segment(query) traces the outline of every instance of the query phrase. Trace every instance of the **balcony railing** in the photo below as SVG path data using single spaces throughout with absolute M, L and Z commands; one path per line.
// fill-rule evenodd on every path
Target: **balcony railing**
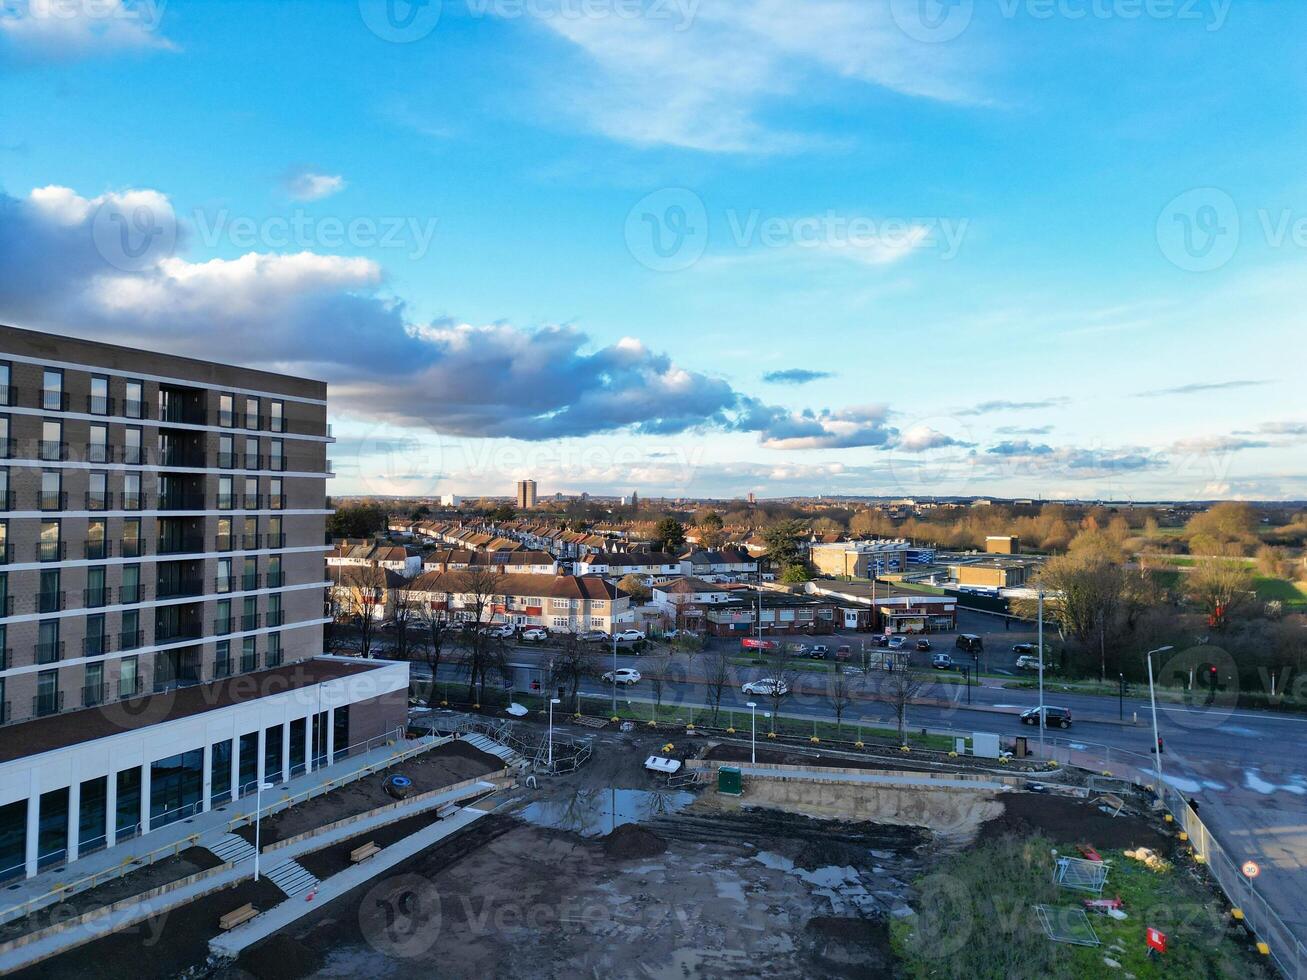
M 120 544 L 120 548 L 121 556 L 125 558 L 133 558 L 140 557 L 143 553 L 142 543 L 140 538 L 124 538 Z
M 68 443 L 64 442 L 41 440 L 38 444 L 38 452 L 40 460 L 53 461 L 62 461 L 68 459 Z
M 243 591 L 252 591 L 259 588 L 259 574 L 256 572 L 246 572 L 239 575 L 239 588 Z
M 250 470 L 257 470 L 262 468 L 262 457 L 257 454 L 246 453 L 244 456 L 243 468 Z
M 4 702 L 0 702 L 0 724 L 7 724 L 10 719 L 10 702 L 6 701 Z
M 7 670 L 10 664 L 10 648 L 0 648 L 0 671 Z
M 265 542 L 263 547 L 269 549 L 279 549 L 285 547 L 286 537 L 285 533 L 269 533 L 265 535 Z
M 230 576 L 220 576 L 214 579 L 214 591 L 221 594 L 232 592 L 234 579 Z
M 33 707 L 32 712 L 35 717 L 44 717 L 58 713 L 63 707 L 63 692 L 40 693 L 33 697 Z
M 227 469 L 234 469 L 236 466 L 236 454 L 232 452 L 219 452 L 217 455 L 217 464 L 218 468 Z
M 236 495 L 229 493 L 219 493 L 216 498 L 215 507 L 220 510 L 231 510 L 235 508 Z
M 105 444 L 92 443 L 87 446 L 87 462 L 94 463 L 108 463 L 113 461 L 115 456 L 115 447 Z
M 162 581 L 157 585 L 156 598 L 162 599 L 199 596 L 203 594 L 204 588 L 203 580 L 198 577 L 189 577 L 171 581 Z
M 159 453 L 159 466 L 174 467 L 199 468 L 204 467 L 205 461 L 202 453 L 198 453 L 185 449 L 174 448 Z
M 95 608 L 102 607 L 108 604 L 111 589 L 102 586 L 101 587 L 87 588 L 83 589 L 83 604 L 85 608 Z
M 103 703 L 105 699 L 105 684 L 101 682 L 97 684 L 87 685 L 83 686 L 82 704 L 86 707 L 91 707 L 99 705 Z
M 64 640 L 38 642 L 35 646 L 36 660 L 38 664 L 44 664 L 55 663 L 63 659 Z
M 286 426 L 286 420 L 284 416 L 269 415 L 268 420 L 268 430 L 275 433 L 283 433 L 287 431 Z
M 129 465 L 143 465 L 145 462 L 145 453 L 143 448 L 139 446 L 123 446 L 123 463 Z
M 280 627 L 285 623 L 285 615 L 284 610 L 268 610 L 265 615 L 265 625 L 270 628 Z
M 202 510 L 206 508 L 204 495 L 189 493 L 172 493 L 174 494 L 161 495 L 158 499 L 158 509 L 162 511 L 193 510 Z
M 216 424 L 221 427 L 234 427 L 235 423 L 235 412 L 228 410 L 219 410 L 216 414 Z
M 0 406 L 12 406 L 17 404 L 18 389 L 11 385 L 2 385 L 0 388 Z
M 215 679 L 225 678 L 231 675 L 232 664 L 230 656 L 225 657 L 221 657 L 215 660 L 214 671 L 214 675 Z
M 40 389 L 40 409 L 47 411 L 65 411 L 69 410 L 70 399 L 67 392 L 56 390 Z
M 221 635 L 229 634 L 234 631 L 234 618 L 230 616 L 216 618 L 214 624 L 214 630 L 216 634 Z
M 96 636 L 87 636 L 83 638 L 83 647 L 84 655 L 89 657 L 100 656 L 110 651 L 110 643 L 108 634 Z
M 265 588 L 279 588 L 283 586 L 285 581 L 285 575 L 284 571 L 269 571 L 266 573 Z
M 282 472 L 286 470 L 286 460 L 284 456 L 279 456 L 273 455 L 268 457 L 268 462 L 267 469 L 278 472 Z
M 144 496 L 140 491 L 134 492 L 127 492 L 125 491 L 122 496 L 121 503 L 122 510 L 134 511 L 143 509 L 144 503 Z
M 250 672 L 258 669 L 259 663 L 259 656 L 257 652 L 245 652 L 243 651 L 241 655 L 241 672 Z
M 141 687 L 139 675 L 133 675 L 125 677 L 120 676 L 118 683 L 118 694 L 120 698 L 135 697 L 139 692 Z
M 230 534 L 225 535 L 218 535 L 214 540 L 214 550 L 219 551 L 229 551 L 234 550 L 234 536 Z
M 260 535 L 256 533 L 254 534 L 243 534 L 241 537 L 241 550 L 258 550 L 260 547 Z
M 143 631 L 139 630 L 133 631 L 124 631 L 119 633 L 119 646 L 120 650 L 125 651 L 140 648 L 143 644 Z
M 242 495 L 243 503 L 243 509 L 250 510 L 256 510 L 261 508 L 262 504 L 262 497 L 258 494 L 247 494 Z
M 269 509 L 280 510 L 285 508 L 286 504 L 286 495 L 284 494 L 269 495 L 267 499 L 267 506 Z
M 258 613 L 250 613 L 241 615 L 242 630 L 247 631 L 258 629 L 260 617 Z
M 157 544 L 157 554 L 164 555 L 186 553 L 196 553 L 204 551 L 204 539 L 202 535 L 195 534 L 175 537 L 159 538 Z
M 114 410 L 115 402 L 113 398 L 106 396 L 88 395 L 87 400 L 87 410 L 88 414 L 99 415 L 110 415 L 114 414 Z
M 254 430 L 261 430 L 264 424 L 264 420 L 260 415 L 245 413 L 243 424 L 244 428 Z
M 140 583 L 130 585 L 122 585 L 119 589 L 119 602 L 126 605 L 138 603 L 142 601 L 142 593 Z
M 50 613 L 64 610 L 66 602 L 66 592 L 57 590 L 39 591 L 37 595 L 37 610 L 41 613 Z
M 94 491 L 88 491 L 85 496 L 85 509 L 94 511 L 112 509 L 113 494 L 107 491 L 102 492 Z
M 182 640 L 191 640 L 201 638 L 202 630 L 199 624 L 156 624 L 154 638 L 157 645 Z
M 8 617 L 13 615 L 14 603 L 14 597 L 11 595 L 0 595 L 0 616 Z
M 8 564 L 12 562 L 12 558 L 13 546 L 9 544 L 0 545 L 0 564 Z
M 283 652 L 280 648 L 272 648 L 267 651 L 266 660 L 266 666 L 270 668 L 278 667 L 282 664 Z
M 63 561 L 66 555 L 66 543 L 58 541 L 39 541 L 34 545 L 35 560 L 42 562 Z
M 47 511 L 53 511 L 66 510 L 68 497 L 67 492 L 45 491 L 40 491 L 38 502 L 40 510 Z
M 12 438 L 4 438 L 0 440 L 0 457 L 5 458 L 13 458 L 16 453 L 16 441 Z
M 123 415 L 128 418 L 139 419 L 143 419 L 148 417 L 148 404 L 144 401 L 133 399 L 125 399 L 123 403 Z
M 112 542 L 103 538 L 96 538 L 84 540 L 84 555 L 87 560 L 102 560 L 108 558 L 112 553 Z

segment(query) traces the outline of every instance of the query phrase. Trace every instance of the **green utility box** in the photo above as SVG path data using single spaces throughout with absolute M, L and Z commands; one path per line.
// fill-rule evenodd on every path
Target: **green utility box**
M 718 793 L 738 796 L 742 795 L 742 781 L 741 770 L 737 767 L 721 767 L 718 771 L 719 775 L 718 782 Z

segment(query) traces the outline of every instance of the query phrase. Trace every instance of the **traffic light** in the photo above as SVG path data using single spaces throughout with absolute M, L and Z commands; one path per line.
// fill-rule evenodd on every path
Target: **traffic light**
M 1156 751 L 1158 755 L 1164 754 L 1164 746 L 1162 737 L 1159 735 L 1157 739 Z

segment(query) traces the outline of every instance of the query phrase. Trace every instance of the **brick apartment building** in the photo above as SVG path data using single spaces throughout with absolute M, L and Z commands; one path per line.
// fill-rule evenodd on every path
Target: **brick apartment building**
M 359 741 L 404 724 L 407 666 L 322 657 L 327 459 L 326 386 L 320 382 L 0 326 L 0 878 L 32 874 L 228 801 L 265 781 L 280 781 L 332 759 Z

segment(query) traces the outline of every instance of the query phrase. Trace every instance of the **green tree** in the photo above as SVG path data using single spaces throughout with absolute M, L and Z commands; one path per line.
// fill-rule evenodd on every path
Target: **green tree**
M 672 517 L 663 517 L 655 524 L 652 536 L 652 543 L 657 550 L 672 553 L 679 553 L 685 543 L 685 531 L 681 523 Z
M 777 521 L 763 528 L 761 534 L 767 549 L 767 555 L 783 572 L 793 565 L 801 565 L 803 560 L 802 539 L 807 535 L 807 527 L 802 521 L 791 519 Z
M 331 537 L 366 538 L 385 532 L 388 525 L 388 513 L 385 508 L 374 504 L 357 504 L 338 507 L 326 520 L 326 530 Z

